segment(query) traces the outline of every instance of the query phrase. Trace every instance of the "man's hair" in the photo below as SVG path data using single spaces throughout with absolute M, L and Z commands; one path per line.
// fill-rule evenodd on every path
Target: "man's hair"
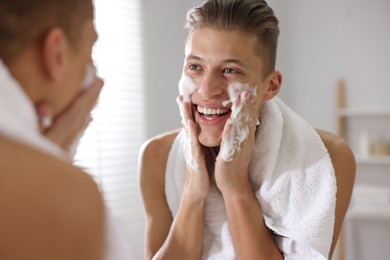
M 10 62 L 17 58 L 26 48 L 42 40 L 46 33 L 51 29 L 55 27 L 60 27 L 65 33 L 72 46 L 77 49 L 77 40 L 81 34 L 81 25 L 93 16 L 92 0 L 0 0 L 0 57 L 5 63 Z
M 264 63 L 264 67 L 263 71 L 266 75 L 274 70 L 275 66 L 279 31 L 278 20 L 275 16 L 273 11 L 264 0 L 208 0 L 201 5 L 190 10 L 187 14 L 187 18 L 185 28 L 189 30 L 190 37 L 194 30 L 205 28 L 210 28 L 218 30 L 236 31 L 240 31 L 256 35 L 258 40 L 258 47 L 253 51 L 261 57 Z

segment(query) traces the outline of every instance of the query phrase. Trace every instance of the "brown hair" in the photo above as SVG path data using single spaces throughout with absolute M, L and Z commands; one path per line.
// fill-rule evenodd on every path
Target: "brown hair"
M 185 28 L 189 30 L 189 37 L 194 30 L 204 28 L 212 28 L 218 30 L 226 30 L 233 31 L 237 30 L 256 35 L 258 40 L 258 47 L 253 51 L 262 58 L 265 66 L 263 71 L 266 75 L 275 69 L 277 46 L 279 33 L 278 20 L 275 16 L 273 11 L 264 0 L 208 0 L 198 7 L 195 7 L 188 12 Z
M 7 63 L 17 58 L 18 55 L 29 46 L 41 40 L 48 31 L 54 27 L 59 27 L 63 29 L 73 47 L 77 50 L 77 39 L 80 35 L 81 31 L 81 24 L 93 17 L 93 13 L 92 0 L 0 0 L 0 58 Z

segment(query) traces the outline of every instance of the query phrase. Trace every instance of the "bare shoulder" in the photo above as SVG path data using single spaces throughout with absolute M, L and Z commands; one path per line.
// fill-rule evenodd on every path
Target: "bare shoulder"
M 336 173 L 342 171 L 344 175 L 347 174 L 354 178 L 355 173 L 356 169 L 356 164 L 354 155 L 348 144 L 346 143 L 344 139 L 336 135 L 326 131 L 317 129 L 317 131 L 325 145 L 328 151 L 335 169 Z
M 165 188 L 164 190 L 166 164 L 169 152 L 174 141 L 180 130 L 181 129 L 177 129 L 172 131 L 159 135 L 148 140 L 143 144 L 140 150 L 139 161 L 139 176 L 141 191 L 144 197 L 147 197 L 148 192 L 146 191 L 150 190 L 152 194 L 158 193 L 165 196 Z
M 341 186 L 341 184 L 345 184 L 352 188 L 354 182 L 356 170 L 356 164 L 354 155 L 352 151 L 349 146 L 344 139 L 336 135 L 329 132 L 317 129 L 317 131 L 325 145 L 327 149 L 331 159 L 334 167 L 338 186 Z
M 101 259 L 104 240 L 104 207 L 102 198 L 95 182 L 85 173 L 78 168 L 44 153 L 35 150 L 31 148 L 17 143 L 0 136 L 0 230 L 0 252 L 4 253 L 0 258 L 9 259 Z
M 143 144 L 140 150 L 140 163 L 142 167 L 140 174 L 153 174 L 156 170 L 160 172 L 161 170 L 165 170 L 167 158 L 172 145 L 176 137 L 180 131 L 180 128 L 172 131 L 159 135 L 148 140 Z M 148 170 L 142 170 L 146 168 Z
M 169 151 L 172 144 L 181 129 L 177 129 L 170 131 L 151 138 L 144 143 L 141 148 L 141 152 L 144 153 L 148 153 L 152 152 L 156 153 L 167 152 Z
M 316 129 L 328 151 L 334 167 L 336 180 L 337 192 L 336 197 L 335 220 L 333 238 L 330 252 L 329 259 L 332 257 L 339 235 L 341 231 L 345 215 L 348 209 L 353 189 L 356 171 L 356 162 L 353 153 L 347 143 L 340 137 L 325 131 Z
M 139 170 L 139 175 L 140 187 L 146 219 L 145 246 L 145 258 L 151 259 L 162 245 L 164 242 L 169 232 L 173 219 L 172 215 L 169 209 L 168 203 L 166 199 L 165 188 L 165 170 L 170 149 L 180 129 L 178 129 L 152 138 L 144 143 L 140 151 Z

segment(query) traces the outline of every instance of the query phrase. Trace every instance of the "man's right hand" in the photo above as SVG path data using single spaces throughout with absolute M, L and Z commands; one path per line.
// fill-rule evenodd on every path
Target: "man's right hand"
M 44 135 L 49 139 L 60 146 L 63 150 L 69 154 L 70 159 L 72 159 L 78 142 L 87 127 L 92 120 L 90 114 L 96 103 L 104 84 L 103 79 L 97 78 L 91 86 L 78 94 L 73 101 L 67 108 L 54 118 L 53 124 L 49 128 L 44 131 Z M 46 104 L 39 104 L 36 109 L 39 116 L 45 116 L 45 114 L 49 114 L 51 108 Z
M 186 150 L 187 174 L 186 183 L 184 191 L 184 195 L 189 195 L 190 198 L 201 201 L 204 201 L 209 191 L 210 187 L 210 177 L 206 165 L 204 153 L 200 143 L 199 144 L 196 124 L 193 117 L 192 112 L 191 103 L 183 101 L 183 96 L 180 95 L 177 99 L 181 113 L 182 119 L 183 124 L 186 136 Z

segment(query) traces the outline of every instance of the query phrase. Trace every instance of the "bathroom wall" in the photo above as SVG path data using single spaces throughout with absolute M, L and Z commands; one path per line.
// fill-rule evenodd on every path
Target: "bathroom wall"
M 181 74 L 184 57 L 184 46 L 185 36 L 184 24 L 187 10 L 192 5 L 190 1 L 180 0 L 145 0 L 143 3 L 143 19 L 144 51 L 144 66 L 146 101 L 146 106 L 147 138 L 175 128 L 180 127 L 180 120 L 176 100 L 178 93 L 178 84 Z
M 280 20 L 281 33 L 278 64 L 284 75 L 284 84 L 285 98 L 290 106 L 315 126 L 321 128 L 332 131 L 336 131 L 335 109 L 336 107 L 335 90 L 338 79 L 345 79 L 347 87 L 347 106 L 358 109 L 381 108 L 390 108 L 390 102 L 390 15 L 390 1 L 384 0 L 332 0 L 328 1 L 312 0 L 301 0 L 287 1 L 269 0 L 270 4 L 274 9 Z

